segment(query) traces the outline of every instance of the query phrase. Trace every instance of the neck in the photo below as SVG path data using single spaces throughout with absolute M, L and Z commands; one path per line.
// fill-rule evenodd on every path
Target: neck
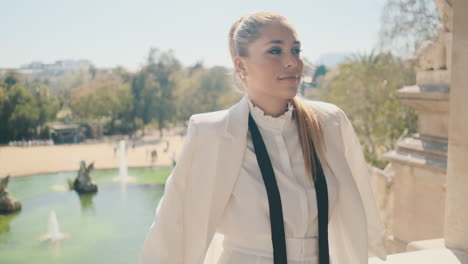
M 248 95 L 253 105 L 260 108 L 265 114 L 273 117 L 277 117 L 280 116 L 286 112 L 287 110 L 288 103 L 289 99 L 286 99 L 274 97 L 260 96 L 252 94 Z

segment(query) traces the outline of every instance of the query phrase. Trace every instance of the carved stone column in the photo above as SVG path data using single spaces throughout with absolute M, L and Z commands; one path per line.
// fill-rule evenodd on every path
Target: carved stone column
M 452 88 L 450 100 L 449 140 L 448 157 L 449 161 L 448 164 L 447 187 L 444 236 L 446 247 L 463 251 L 468 255 L 468 17 L 466 12 L 468 11 L 468 1 L 456 0 L 455 7 L 453 49 L 453 55 Z
M 393 187 L 394 197 L 392 226 L 390 231 L 393 235 L 392 251 L 399 252 L 405 251 L 407 246 L 411 241 L 433 239 L 443 237 L 447 165 L 449 105 L 451 82 L 450 68 L 451 60 L 451 39 L 452 1 L 446 0 L 437 0 L 436 2 L 442 23 L 439 29 L 439 37 L 435 42 L 426 42 L 418 52 L 418 68 L 416 85 L 404 87 L 398 91 L 398 97 L 405 104 L 415 109 L 418 114 L 418 133 L 404 138 L 397 143 L 395 149 L 385 154 L 384 158 L 391 161 L 394 172 Z

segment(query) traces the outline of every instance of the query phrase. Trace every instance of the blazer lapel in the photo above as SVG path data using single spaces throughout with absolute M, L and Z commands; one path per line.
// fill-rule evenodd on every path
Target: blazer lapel
M 222 135 L 219 141 L 214 179 L 216 188 L 213 190 L 215 199 L 213 203 L 214 208 L 213 212 L 217 212 L 213 219 L 217 223 L 210 223 L 217 225 L 228 202 L 239 175 L 246 148 L 247 141 L 248 121 L 248 115 L 249 111 L 248 104 L 248 98 L 245 94 L 242 99 L 228 110 L 224 122 Z

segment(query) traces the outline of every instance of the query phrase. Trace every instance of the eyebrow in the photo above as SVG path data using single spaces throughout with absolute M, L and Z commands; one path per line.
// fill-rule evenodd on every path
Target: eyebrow
M 277 44 L 284 44 L 284 41 L 280 40 L 273 40 L 269 42 L 268 41 L 267 45 L 272 43 Z M 300 41 L 294 41 L 293 44 L 299 44 L 299 45 L 301 44 Z

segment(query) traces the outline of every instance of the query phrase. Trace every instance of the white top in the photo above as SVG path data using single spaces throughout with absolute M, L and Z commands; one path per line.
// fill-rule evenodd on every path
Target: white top
M 249 108 L 263 138 L 275 175 L 281 197 L 285 230 L 288 263 L 318 263 L 318 229 L 317 206 L 315 188 L 311 182 L 306 179 L 306 171 L 295 119 L 292 117 L 293 105 L 289 101 L 287 111 L 280 116 L 274 117 L 267 115 L 258 107 L 253 105 L 249 98 Z M 267 193 L 256 157 L 250 134 L 248 131 L 247 147 L 239 177 L 225 211 L 217 232 L 224 234 L 223 250 L 218 264 L 251 263 L 273 263 L 273 254 Z M 329 198 L 336 189 L 336 181 L 327 179 Z M 330 201 L 329 212 L 332 211 L 334 201 Z
M 247 202 L 234 215 L 240 218 L 224 228 L 229 240 L 250 236 L 244 229 L 254 230 L 250 239 L 243 245 L 257 254 L 263 246 L 270 245 L 272 241 L 256 239 L 268 223 L 266 214 L 259 205 L 256 211 L 248 209 L 252 201 L 243 197 L 255 197 L 255 194 L 242 191 L 244 175 L 239 182 L 240 173 L 247 147 L 248 126 L 247 121 L 249 110 L 248 98 L 244 97 L 228 110 L 191 115 L 187 136 L 179 161 L 165 184 L 163 196 L 157 206 L 154 219 L 145 241 L 140 259 L 142 264 L 166 263 L 177 264 L 218 264 L 223 248 L 224 235 L 216 232 L 223 214 L 236 209 L 233 205 L 226 211 L 229 201 L 243 202 L 238 198 L 243 198 Z M 386 260 L 386 251 L 384 247 L 385 228 L 379 215 L 379 210 L 374 197 L 367 164 L 357 137 L 350 122 L 343 111 L 334 104 L 304 99 L 303 103 L 314 110 L 321 122 L 326 150 L 325 155 L 328 165 L 324 167 L 324 173 L 333 198 L 329 220 L 330 259 L 332 264 L 360 264 L 369 262 L 368 255 L 378 255 L 382 260 Z M 301 241 L 301 236 L 287 241 L 288 256 L 312 247 L 299 247 L 302 243 L 295 243 L 290 241 Z M 230 262 L 229 252 L 232 248 L 227 247 L 223 263 Z M 259 263 L 258 257 L 239 263 Z M 233 195 L 233 191 L 239 181 L 237 196 Z M 247 220 L 242 221 L 241 215 L 250 216 Z M 241 253 L 236 252 L 236 256 L 241 259 Z M 259 241 L 260 247 L 252 246 Z M 258 199 L 264 199 L 263 195 L 258 195 Z M 296 213 L 302 216 L 302 210 Z M 251 224 L 259 228 L 250 228 Z M 281 151 L 288 153 L 287 148 Z M 213 144 L 202 144 L 208 142 Z

